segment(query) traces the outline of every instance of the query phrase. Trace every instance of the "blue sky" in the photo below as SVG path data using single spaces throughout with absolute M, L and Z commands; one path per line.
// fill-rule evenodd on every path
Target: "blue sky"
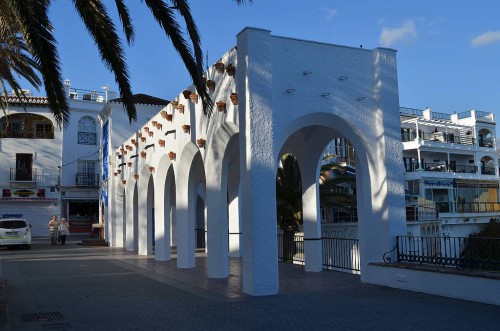
M 238 6 L 232 0 L 197 0 L 190 3 L 201 34 L 203 50 L 208 52 L 208 63 L 212 64 L 236 43 L 235 35 L 246 26 L 265 28 L 277 35 L 358 47 L 373 48 L 380 46 L 397 49 L 400 98 L 401 106 L 420 108 L 430 107 L 435 111 L 449 113 L 474 109 L 493 112 L 500 116 L 500 3 L 493 0 L 480 1 L 422 0 L 417 1 L 321 0 L 298 1 L 272 0 L 255 0 L 252 5 Z M 130 7 L 136 31 L 136 42 L 126 50 L 132 85 L 134 93 L 146 93 L 169 100 L 191 82 L 178 56 L 141 1 L 126 1 Z M 51 12 L 56 36 L 58 40 L 64 78 L 70 79 L 74 88 L 97 89 L 106 84 L 117 90 L 113 77 L 101 63 L 97 50 L 74 10 L 70 1 L 53 1 Z M 106 1 L 114 11 L 113 1 Z

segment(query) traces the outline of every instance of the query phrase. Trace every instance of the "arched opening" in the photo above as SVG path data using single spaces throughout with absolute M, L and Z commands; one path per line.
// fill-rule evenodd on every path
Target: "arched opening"
M 147 202 L 146 206 L 147 210 L 147 255 L 154 253 L 155 243 L 155 215 L 154 211 L 155 207 L 154 200 L 154 184 L 153 177 L 151 174 L 148 181 L 147 198 Z
M 480 161 L 481 167 L 481 174 L 486 175 L 495 175 L 496 173 L 496 168 L 494 159 L 488 156 L 483 156 Z
M 477 140 L 478 138 L 478 144 L 480 147 L 484 147 L 493 148 L 494 146 L 494 137 L 492 133 L 489 129 L 483 128 L 478 131 Z
M 28 113 L 17 113 L 4 116 L 0 119 L 0 137 L 5 138 L 19 138 L 42 139 L 54 139 L 54 127 L 51 120 L 41 115 Z
M 127 246 L 127 201 L 125 189 L 124 189 L 120 192 L 122 192 L 123 201 L 122 208 L 122 216 L 120 220 L 121 222 L 122 229 L 122 233 L 123 247 L 126 248 Z

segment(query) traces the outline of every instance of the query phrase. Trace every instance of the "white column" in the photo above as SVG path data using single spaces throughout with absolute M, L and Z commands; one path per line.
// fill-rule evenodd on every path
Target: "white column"
M 243 232 L 243 292 L 253 295 L 269 295 L 278 293 L 278 272 L 276 206 L 276 161 L 273 131 L 272 96 L 272 73 L 271 40 L 270 31 L 246 28 L 237 35 L 238 59 L 237 88 L 239 99 L 240 145 L 240 190 L 241 194 L 240 201 Z
M 321 227 L 319 210 L 319 200 L 317 188 L 317 175 L 318 163 L 311 159 L 308 159 L 306 164 L 303 165 L 301 174 L 303 191 L 302 196 L 304 239 L 305 261 L 305 271 L 319 272 L 322 271 L 322 252 Z
M 189 175 L 185 177 L 178 176 L 176 183 L 176 231 L 177 253 L 177 268 L 191 268 L 195 266 L 194 235 L 194 227 L 191 227 L 189 220 L 194 218 L 194 213 L 190 210 L 195 208 L 189 204 Z
M 148 223 L 147 200 L 147 182 L 146 185 L 138 185 L 137 189 L 138 189 L 138 235 L 138 255 L 148 255 Z
M 161 185 L 157 183 L 155 186 L 154 203 L 155 209 L 154 213 L 155 213 L 154 221 L 155 219 L 155 261 L 168 261 L 170 258 L 170 217 L 165 217 L 165 207 L 170 208 L 169 204 L 165 205 L 165 190 L 164 183 Z M 167 199 L 170 199 L 169 195 Z M 159 180 L 164 180 L 163 178 Z

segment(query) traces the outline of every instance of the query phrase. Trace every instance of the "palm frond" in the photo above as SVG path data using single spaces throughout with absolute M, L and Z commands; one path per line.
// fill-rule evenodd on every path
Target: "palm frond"
M 117 9 L 127 41 L 129 45 L 132 45 L 134 41 L 135 35 L 135 34 L 128 8 L 125 4 L 123 0 L 115 0 L 116 5 Z
M 136 120 L 136 110 L 129 80 L 129 75 L 126 63 L 122 44 L 112 20 L 109 16 L 106 7 L 98 0 L 73 0 L 76 9 L 90 34 L 94 40 L 97 46 L 104 64 L 114 73 L 116 81 L 119 87 L 121 100 L 131 122 Z
M 69 107 L 62 82 L 60 64 L 59 58 L 56 45 L 56 41 L 52 32 L 52 26 L 48 14 L 49 0 L 28 1 L 24 0 L 9 0 L 13 14 L 18 19 L 19 25 L 19 29 L 34 60 L 38 65 L 43 78 L 46 94 L 53 114 L 58 126 L 65 125 L 69 122 Z
M 202 71 L 199 65 L 202 61 L 202 59 L 195 60 L 192 49 L 187 42 L 181 29 L 174 16 L 173 8 L 169 8 L 162 0 L 144 0 L 148 8 L 149 8 L 155 19 L 162 28 L 167 36 L 171 41 L 174 47 L 182 59 L 201 98 L 203 103 L 203 108 L 205 113 L 211 113 L 213 106 L 213 102 L 210 98 L 202 80 Z

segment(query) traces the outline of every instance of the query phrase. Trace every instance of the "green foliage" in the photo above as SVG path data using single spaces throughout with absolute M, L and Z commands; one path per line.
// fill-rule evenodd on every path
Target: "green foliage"
M 294 232 L 298 230 L 300 224 L 302 224 L 302 195 L 301 176 L 299 166 L 293 155 L 287 154 L 282 157 L 280 166 L 278 170 L 276 181 L 276 186 L 277 220 L 279 228 L 287 232 Z

